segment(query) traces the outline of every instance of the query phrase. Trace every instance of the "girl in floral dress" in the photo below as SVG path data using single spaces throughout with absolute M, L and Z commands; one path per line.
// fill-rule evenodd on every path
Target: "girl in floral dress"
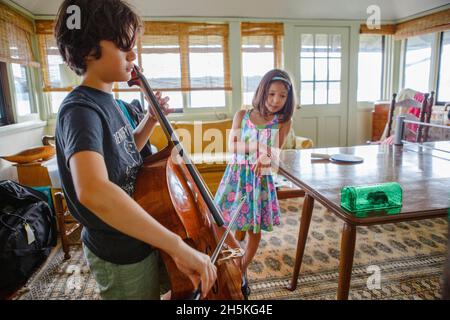
M 229 149 L 233 156 L 226 169 L 214 199 L 222 211 L 224 220 L 228 223 L 244 195 L 246 199 L 232 228 L 236 230 L 247 231 L 249 237 L 241 263 L 242 273 L 246 275 L 247 268 L 257 251 L 261 237 L 261 230 L 272 231 L 274 225 L 279 225 L 280 210 L 273 178 L 271 173 L 278 161 L 277 155 L 286 138 L 292 126 L 292 118 L 295 102 L 295 96 L 290 77 L 285 71 L 274 69 L 264 75 L 255 93 L 252 103 L 254 109 L 238 111 L 234 117 L 229 140 Z M 244 295 L 248 296 L 250 292 L 246 276 L 244 276 L 242 286 Z

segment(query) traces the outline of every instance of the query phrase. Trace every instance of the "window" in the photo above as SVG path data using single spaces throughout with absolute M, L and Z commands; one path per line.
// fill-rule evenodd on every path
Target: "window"
M 34 99 L 31 92 L 31 76 L 29 67 L 21 64 L 0 62 L 0 126 L 6 125 L 28 120 L 35 117 L 36 108 L 34 106 Z
M 180 48 L 177 36 L 166 36 L 163 44 L 159 36 L 144 36 L 142 40 L 142 65 L 144 72 L 149 76 L 149 83 L 152 88 L 158 88 L 162 90 L 164 95 L 170 97 L 169 105 L 177 111 L 181 112 L 183 108 L 183 95 L 181 89 L 181 59 Z M 147 69 L 150 73 L 146 73 Z
M 29 77 L 27 67 L 23 65 L 17 64 L 12 64 L 12 71 L 14 83 L 14 88 L 16 108 L 17 116 L 19 117 L 28 115 L 32 113 L 32 106 L 30 90 Z
M 3 89 L 1 85 L 0 86 L 0 126 L 2 126 L 8 124 L 6 113 L 6 106 L 5 99 L 3 93 Z
M 152 88 L 161 91 L 170 98 L 169 105 L 178 112 L 188 109 L 215 107 L 225 107 L 227 94 L 231 91 L 228 48 L 228 25 L 224 24 L 153 22 L 146 22 L 145 31 L 140 44 L 140 53 L 142 66 Z
M 63 91 L 61 92 L 57 91 L 55 92 L 50 92 L 48 93 L 50 97 L 50 101 L 52 113 L 57 113 L 62 103 L 62 102 L 68 94 L 70 92 Z
M 228 37 L 228 24 L 201 23 L 151 22 L 145 21 L 143 35 L 138 39 L 136 48 L 137 56 L 136 64 L 142 67 L 152 89 L 162 91 L 164 95 L 170 98 L 170 106 L 180 112 L 188 108 L 225 107 L 227 95 L 231 92 L 231 86 L 229 66 Z M 36 21 L 36 28 L 39 39 L 42 61 L 44 80 L 44 91 L 49 93 L 53 113 L 56 113 L 63 98 L 71 88 L 65 85 L 61 79 L 61 70 L 62 62 L 55 44 L 52 21 Z M 134 99 L 138 99 L 143 103 L 143 96 L 137 87 L 129 88 L 126 83 L 116 83 L 113 89 L 115 97 L 130 102 Z
M 360 36 L 358 62 L 358 86 L 357 97 L 358 101 L 376 101 L 381 99 L 382 95 L 383 67 L 383 58 L 385 37 L 381 35 L 374 35 L 362 34 Z
M 242 63 L 243 85 L 243 99 L 244 105 L 251 105 L 254 94 L 264 74 L 274 68 L 274 59 L 273 46 L 269 45 L 265 45 L 263 41 L 260 45 L 256 44 L 242 44 Z M 251 39 L 255 42 L 256 42 L 256 39 Z
M 242 44 L 241 48 L 242 54 L 242 67 L 243 89 L 243 105 L 251 105 L 253 97 L 257 87 L 265 73 L 275 68 L 281 68 L 282 46 L 282 40 L 284 33 L 283 24 L 279 23 L 241 23 Z
M 163 91 L 163 95 L 170 98 L 169 105 L 178 112 L 182 112 L 184 108 L 225 107 L 226 103 L 224 54 L 223 37 L 211 35 L 192 35 L 187 38 L 189 44 L 185 51 L 180 44 L 179 36 L 144 36 L 142 48 L 142 63 L 144 71 L 148 70 L 149 82 L 153 89 Z M 185 64 L 187 72 L 182 73 Z M 188 88 L 183 91 L 183 86 Z
M 74 82 L 72 78 L 76 74 L 65 65 L 57 47 L 55 39 L 52 33 L 52 26 L 48 26 L 39 21 L 36 23 L 38 31 L 38 36 L 41 52 L 41 58 L 42 72 L 44 80 L 44 92 L 48 97 L 50 104 L 50 109 L 52 113 L 57 113 L 63 100 L 71 90 L 71 84 L 67 84 Z M 46 28 L 50 28 L 50 31 L 41 31 Z
M 64 63 L 62 58 L 59 53 L 59 51 L 56 45 L 49 47 L 46 58 L 47 58 L 48 71 L 49 83 L 50 87 L 57 88 L 63 88 L 61 73 L 65 71 L 61 69 Z
M 450 71 L 449 73 L 450 67 L 450 30 L 442 33 L 440 48 L 439 76 L 437 90 L 437 100 L 436 98 L 437 103 L 442 104 L 450 101 Z
M 9 84 L 7 74 L 7 68 L 6 63 L 0 61 L 0 126 L 6 125 L 10 123 L 11 122 L 8 116 L 8 111 L 11 111 L 10 108 L 8 110 L 8 105 L 9 101 L 6 100 L 7 98 L 5 93 L 9 92 Z
M 221 42 L 221 37 L 209 35 L 207 36 L 189 36 L 189 61 L 190 87 L 194 89 L 190 93 L 190 101 L 189 106 L 194 108 L 209 107 L 225 107 L 225 90 L 208 90 L 208 87 L 224 88 L 224 51 Z
M 0 123 L 4 125 L 20 121 L 34 112 L 32 91 L 30 90 L 31 84 L 31 79 L 30 68 L 39 66 L 34 52 L 32 48 L 32 40 L 34 32 L 34 26 L 32 21 L 13 10 L 0 1 L 0 88 L 1 92 L 0 99 Z M 15 110 L 16 118 L 14 115 Z
M 429 88 L 430 68 L 431 63 L 432 45 L 434 34 L 427 34 L 419 36 L 413 37 L 406 39 L 406 49 L 404 71 L 404 88 L 409 88 L 421 92 L 428 92 Z
M 302 105 L 309 105 L 340 104 L 341 72 L 341 34 L 302 34 L 301 39 L 300 66 L 301 88 L 301 93 L 300 97 Z

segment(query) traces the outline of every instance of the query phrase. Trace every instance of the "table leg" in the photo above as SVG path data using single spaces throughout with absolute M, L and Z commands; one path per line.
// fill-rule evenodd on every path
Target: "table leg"
M 342 236 L 341 241 L 341 248 L 339 268 L 339 280 L 337 296 L 337 300 L 347 300 L 349 292 L 354 254 L 356 238 L 356 226 L 346 223 L 344 223 Z
M 291 282 L 291 284 L 287 286 L 287 289 L 292 291 L 296 289 L 299 273 L 304 253 L 305 246 L 309 229 L 312 213 L 314 205 L 314 198 L 308 194 L 306 194 L 303 204 L 299 232 L 298 236 L 298 240 L 296 252 L 296 257 L 293 275 Z

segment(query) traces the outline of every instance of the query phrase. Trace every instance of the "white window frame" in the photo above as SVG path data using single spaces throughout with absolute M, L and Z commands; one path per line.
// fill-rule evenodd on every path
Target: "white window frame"
M 437 48 L 435 57 L 436 61 L 436 66 L 434 82 L 435 84 L 435 89 L 434 89 L 436 94 L 435 97 L 435 104 L 440 105 L 444 105 L 444 104 L 449 101 L 438 101 L 438 94 L 439 78 L 439 74 L 441 63 L 440 58 L 441 60 L 442 52 L 442 48 L 443 36 L 444 32 L 448 32 L 450 35 L 450 30 L 445 30 L 447 31 L 438 32 L 437 44 Z
M 15 123 L 20 123 L 28 121 L 36 120 L 40 120 L 40 118 L 35 90 L 35 82 L 34 84 L 32 73 L 29 66 L 25 66 L 28 86 L 30 98 L 31 113 L 24 116 L 19 116 L 17 111 L 16 90 L 14 82 L 13 72 L 11 63 L 7 63 L 7 71 L 11 97 L 11 101 L 13 106 L 13 111 Z
M 392 38 L 386 35 L 380 35 L 382 38 L 382 64 L 381 85 L 380 100 L 384 100 L 387 99 L 390 91 L 391 76 L 390 69 L 391 62 L 390 56 L 391 58 L 392 42 Z M 357 104 L 364 104 L 362 105 L 368 104 L 372 105 L 374 101 L 361 100 L 357 100 Z M 358 40 L 358 46 L 360 43 L 360 37 Z M 357 69 L 357 78 L 359 75 Z M 359 47 L 358 49 L 358 56 L 359 54 Z M 359 64 L 359 59 L 358 62 Z M 356 96 L 357 98 L 357 93 Z
M 429 75 L 428 88 L 427 92 L 435 91 L 437 86 L 437 78 L 439 70 L 437 70 L 438 59 L 439 51 L 440 36 L 440 32 L 436 33 L 433 33 L 433 38 L 431 46 L 430 65 Z M 401 64 L 400 73 L 400 78 L 399 76 L 400 81 L 399 90 L 405 88 L 405 71 L 406 67 L 405 65 L 406 61 L 407 45 L 407 38 L 402 40 Z

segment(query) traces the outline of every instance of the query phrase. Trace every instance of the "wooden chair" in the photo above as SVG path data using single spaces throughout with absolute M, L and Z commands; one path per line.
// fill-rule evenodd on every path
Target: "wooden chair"
M 67 207 L 64 196 L 63 192 L 56 192 L 54 195 L 54 202 L 58 228 L 60 233 L 63 250 L 65 260 L 70 259 L 70 246 L 80 244 L 80 240 L 74 241 L 70 240 L 69 237 L 70 235 L 81 227 L 81 224 L 76 221 L 71 215 Z
M 388 117 L 386 133 L 383 138 L 389 138 L 393 133 L 393 119 L 395 114 L 396 108 L 401 107 L 415 107 L 420 109 L 420 114 L 418 120 L 421 122 L 429 123 L 431 118 L 433 103 L 434 105 L 434 91 L 431 91 L 431 93 L 425 93 L 422 103 L 412 99 L 404 100 L 400 101 L 396 101 L 397 95 L 398 94 L 394 93 L 391 102 Z M 416 130 L 409 130 L 409 133 L 415 135 L 415 142 L 421 142 L 426 141 L 428 134 L 428 127 L 425 128 L 425 133 L 423 133 L 423 125 L 419 125 Z
M 392 98 L 389 110 L 387 126 L 387 130 L 386 137 L 387 137 L 391 136 L 392 126 L 393 119 L 395 110 L 396 103 L 396 99 L 397 95 L 395 92 L 392 97 Z
M 434 106 L 434 91 L 431 91 L 429 98 L 427 99 L 427 103 L 425 112 L 423 112 L 424 114 L 423 119 L 425 123 L 430 123 L 431 118 L 432 114 L 433 104 Z M 423 126 L 419 126 L 416 142 L 425 142 L 428 140 L 428 136 L 430 127 L 425 125 L 423 137 L 422 134 Z M 422 112 L 421 114 L 421 120 L 419 121 L 423 122 L 422 119 Z

